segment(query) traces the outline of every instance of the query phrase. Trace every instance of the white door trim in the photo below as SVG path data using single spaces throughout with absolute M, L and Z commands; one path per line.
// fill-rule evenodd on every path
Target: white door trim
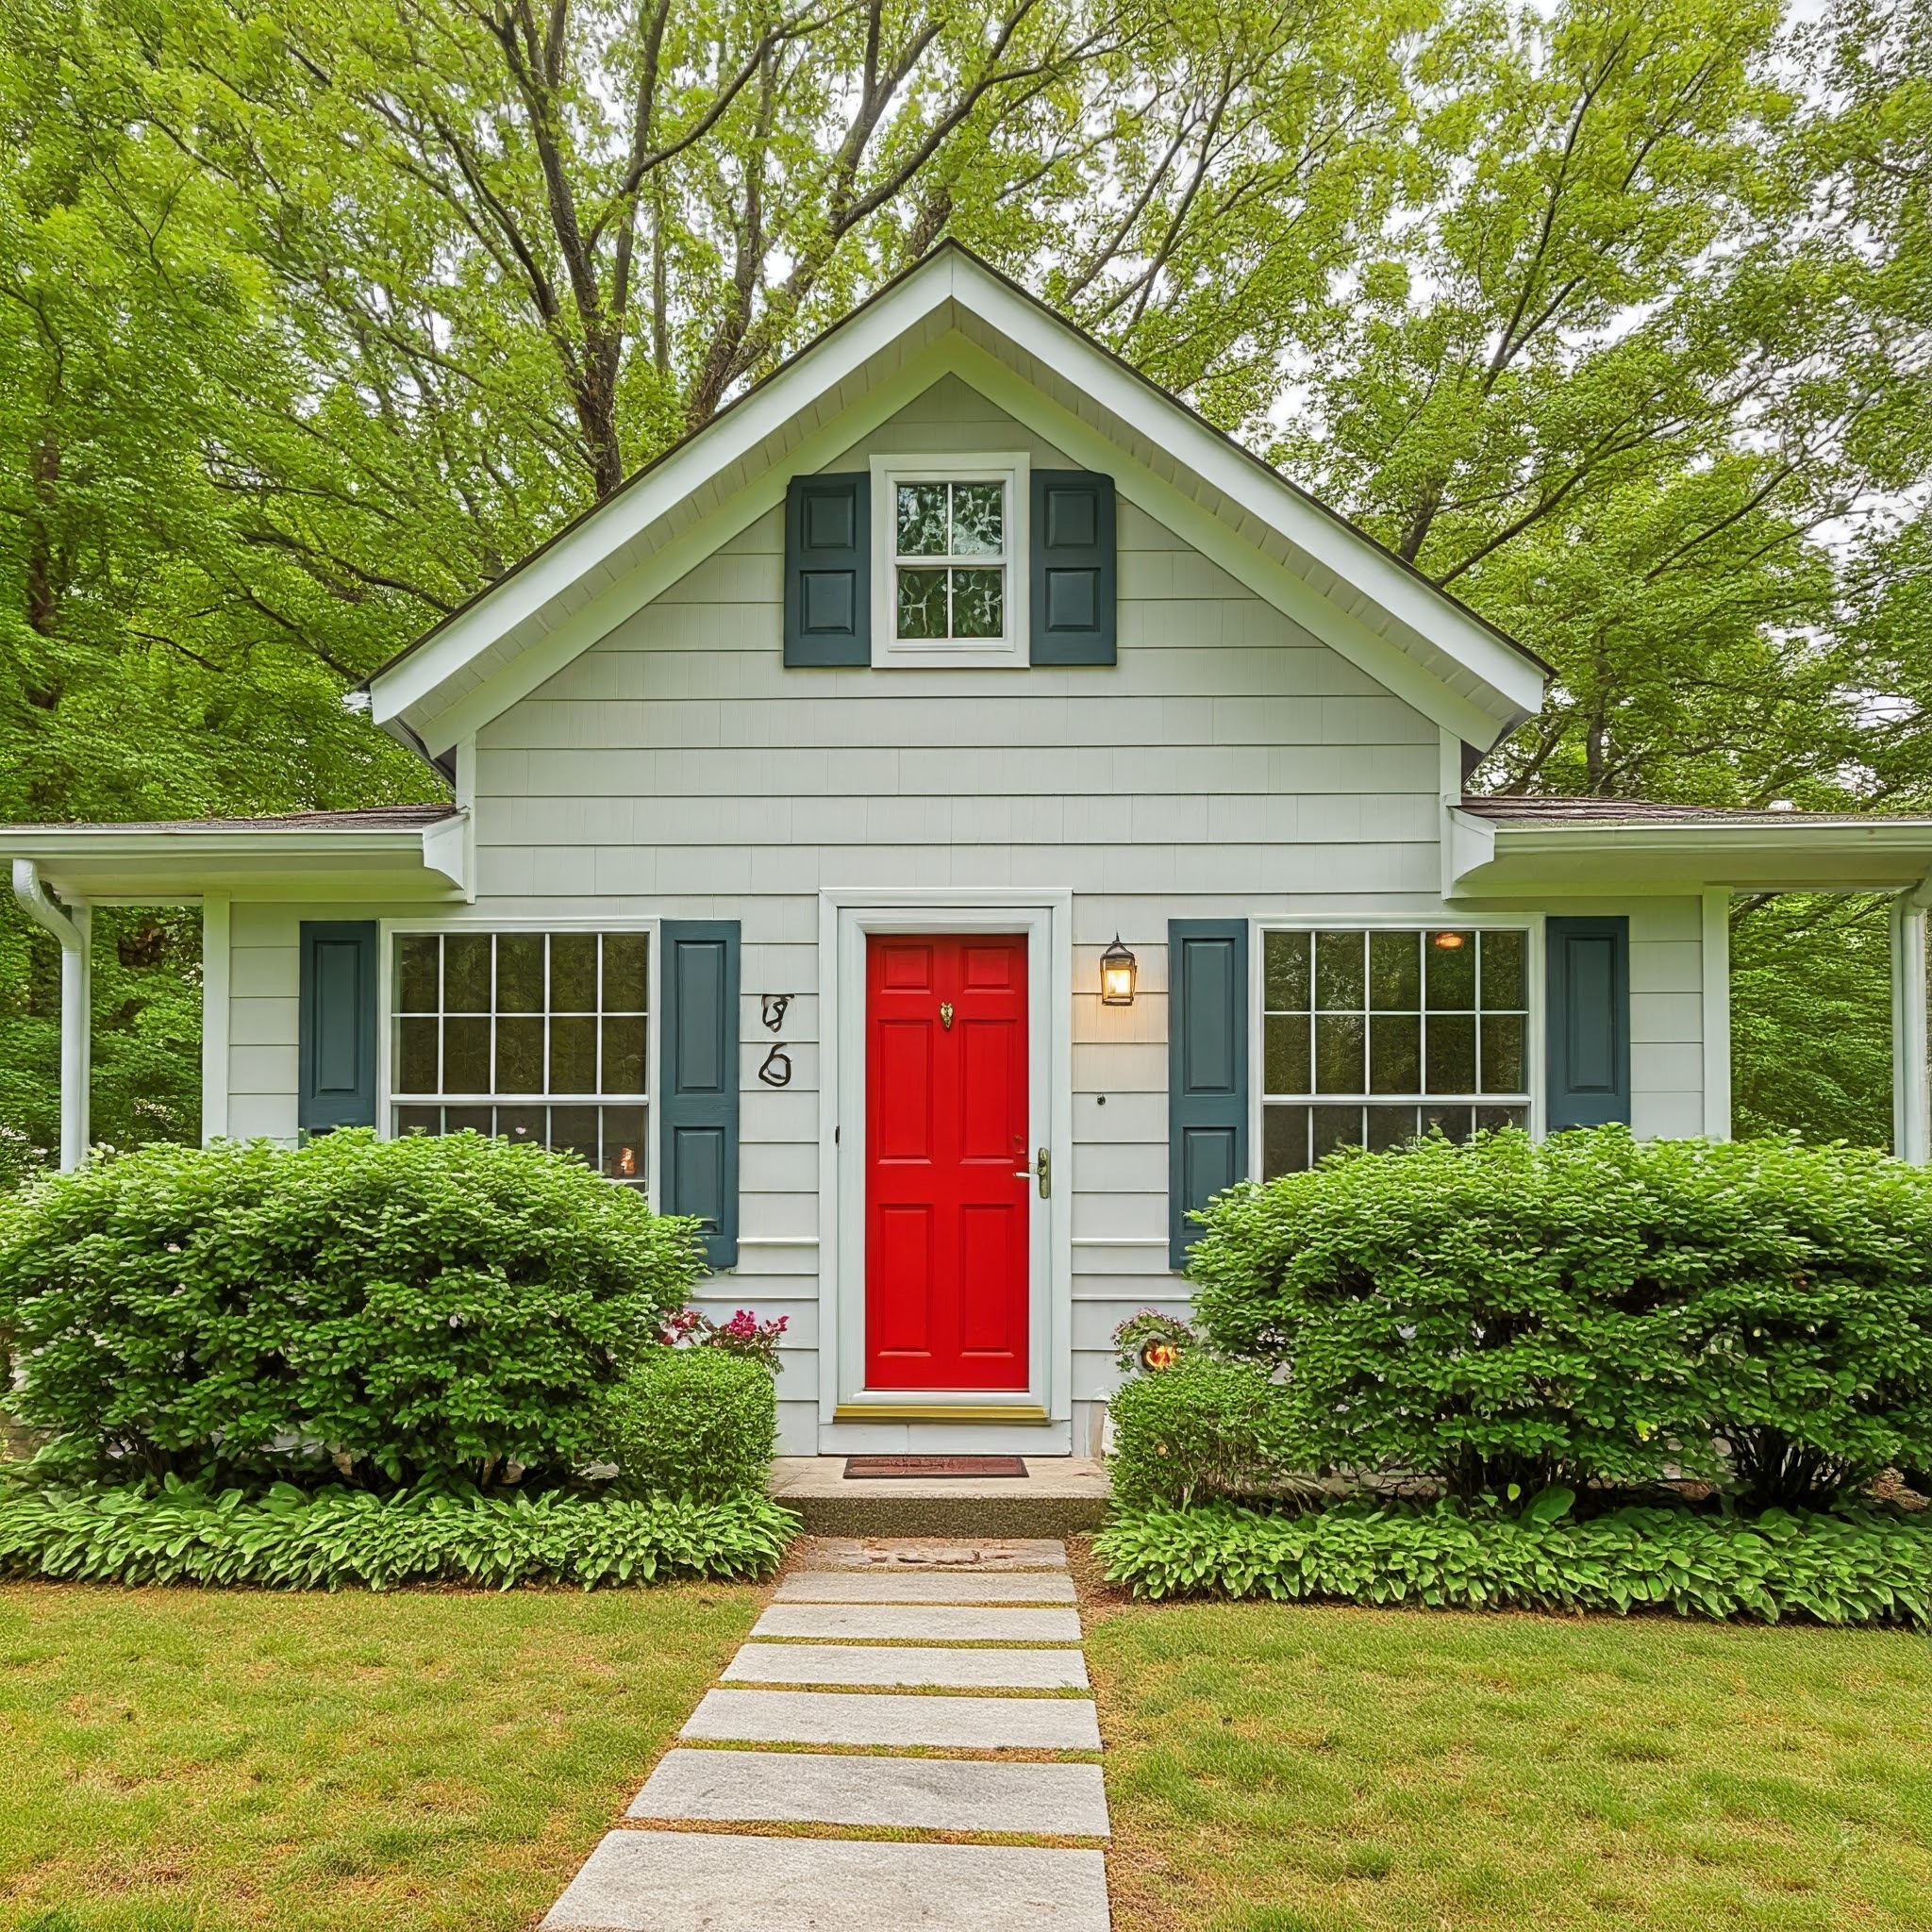
M 826 1427 L 871 1406 L 886 1411 L 961 1409 L 961 1421 L 999 1420 L 994 1411 L 1010 1408 L 1015 1424 L 1029 1420 L 1070 1422 L 1072 1398 L 1072 890 L 940 891 L 837 889 L 820 891 L 819 986 L 824 1077 L 821 1085 L 820 1421 Z M 873 932 L 976 931 L 1025 933 L 1029 966 L 1029 1141 L 1051 1151 L 1052 1188 L 1045 1201 L 1035 1191 L 1029 1388 L 991 1397 L 985 1391 L 868 1393 L 863 1385 L 866 935 Z

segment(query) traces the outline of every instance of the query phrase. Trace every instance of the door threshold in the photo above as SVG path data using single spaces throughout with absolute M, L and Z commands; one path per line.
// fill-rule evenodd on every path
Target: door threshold
M 1052 1421 L 1045 1407 L 1036 1405 L 951 1405 L 892 1404 L 840 1404 L 834 1409 L 833 1422 L 1006 1424 L 1026 1425 L 1046 1425 Z

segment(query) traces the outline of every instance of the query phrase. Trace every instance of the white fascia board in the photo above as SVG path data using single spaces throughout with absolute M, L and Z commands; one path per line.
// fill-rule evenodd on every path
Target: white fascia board
M 1868 824 L 1766 826 L 1689 823 L 1515 826 L 1496 822 L 1493 857 L 1457 876 L 1457 895 L 1513 896 L 1525 892 L 1680 892 L 1724 887 L 1750 890 L 1843 891 L 1909 890 L 1932 871 L 1932 823 L 1875 821 Z
M 1185 491 L 1148 469 L 1112 439 L 1058 404 L 997 358 L 961 338 L 953 353 L 956 374 L 1086 468 L 1112 473 L 1118 491 L 1254 592 L 1439 726 L 1486 749 L 1531 714 L 1541 700 L 1541 684 L 1528 709 L 1501 692 L 1493 708 L 1454 691 L 1397 644 L 1334 604 L 1289 566 L 1265 555 Z M 1210 449 L 1228 457 L 1217 439 L 1202 432 Z
M 371 685 L 375 723 L 406 728 L 437 756 L 498 716 L 780 500 L 788 475 L 819 468 L 946 373 L 958 373 L 1089 466 L 1117 475 L 1131 467 L 1141 506 L 1440 725 L 1487 748 L 1542 706 L 1542 675 L 1531 661 L 1341 520 L 1329 516 L 1082 336 L 960 255 L 945 254 L 916 270 L 800 355 L 795 361 L 454 619 Z M 1480 697 L 1457 693 L 1395 642 L 1341 609 L 1288 567 L 1261 555 L 1219 518 L 957 331 L 914 358 L 786 452 L 783 465 L 758 463 L 763 444 L 953 300 L 1045 367 L 1056 368 L 1122 423 L 1163 419 L 1167 448 L 1182 465 L 1466 669 Z M 741 463 L 757 473 L 752 482 L 486 677 L 464 686 L 461 674 L 506 634 L 535 619 L 657 522 L 674 515 L 699 489 Z
M 129 832 L 111 826 L 38 827 L 25 837 L 0 832 L 0 854 L 29 863 L 64 891 L 119 903 L 191 903 L 216 890 L 258 899 L 285 895 L 293 899 L 371 891 L 390 898 L 403 891 L 432 900 L 444 898 L 462 885 L 425 853 L 435 826 L 391 830 L 257 829 Z
M 959 270 L 972 277 L 971 295 L 961 293 L 962 304 L 1044 365 L 1056 369 L 1123 423 L 1141 425 L 1155 411 L 1166 419 L 1165 445 L 1178 461 L 1343 581 L 1359 589 L 1394 620 L 1435 643 L 1499 696 L 1498 709 L 1532 717 L 1543 705 L 1543 674 L 1530 659 L 1342 519 L 1326 512 L 1151 384 L 1142 380 L 1080 333 L 962 260 Z
M 863 400 L 788 448 L 784 462 L 770 464 L 741 491 L 660 547 L 496 670 L 437 712 L 426 703 L 408 718 L 411 727 L 435 754 L 475 735 L 557 674 L 769 510 L 784 502 L 791 475 L 818 470 L 912 401 L 949 371 L 949 358 L 937 344 L 909 360 L 870 391 Z
M 819 395 L 834 390 L 952 297 L 956 258 L 943 257 L 913 274 L 807 350 L 770 381 L 717 418 L 705 431 L 564 533 L 546 550 L 450 621 L 439 633 L 372 682 L 373 718 L 378 724 L 404 717 L 443 752 L 475 724 L 453 729 L 433 702 L 438 689 L 505 633 L 540 615 L 560 594 L 732 465 L 753 456 Z M 695 561 L 723 541 L 716 514 L 703 520 L 667 549 L 696 547 Z M 562 628 L 576 636 L 582 627 L 575 618 Z M 585 611 L 605 606 L 601 597 Z

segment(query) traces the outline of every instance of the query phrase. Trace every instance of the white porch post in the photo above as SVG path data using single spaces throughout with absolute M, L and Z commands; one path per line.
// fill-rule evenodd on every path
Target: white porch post
M 1730 1140 L 1732 1131 L 1732 1082 L 1730 990 L 1730 891 L 1726 889 L 1707 889 L 1702 896 L 1702 1021 L 1703 1028 L 1704 1134 L 1711 1140 Z
M 60 1170 L 69 1171 L 81 1165 L 88 1152 L 91 1071 L 91 909 L 85 901 L 73 900 L 63 907 L 48 891 L 33 861 L 18 858 L 13 861 L 12 881 L 15 897 L 29 918 L 54 935 L 61 945 Z
M 1924 888 L 1896 895 L 1891 904 L 1891 962 L 1893 1037 L 1893 1153 L 1920 1165 L 1932 1161 L 1932 1076 L 1928 1076 L 1926 910 L 1921 900 Z
M 202 1125 L 204 1144 L 228 1135 L 229 1090 L 230 897 L 225 892 L 205 893 L 202 906 L 203 1030 L 202 1074 Z

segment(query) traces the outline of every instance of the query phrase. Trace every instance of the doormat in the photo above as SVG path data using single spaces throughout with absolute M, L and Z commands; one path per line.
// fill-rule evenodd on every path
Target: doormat
M 845 1479 L 1024 1477 L 1027 1473 L 1023 1457 L 993 1455 L 918 1456 L 857 1455 L 846 1457 L 844 1474 Z

